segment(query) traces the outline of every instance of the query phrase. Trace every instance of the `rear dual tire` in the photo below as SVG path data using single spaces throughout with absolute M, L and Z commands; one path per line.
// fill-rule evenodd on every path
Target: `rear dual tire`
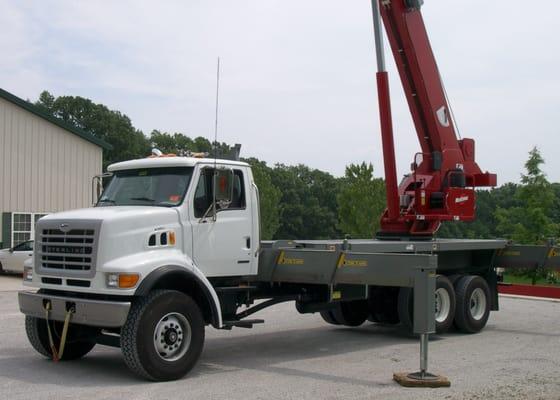
M 343 325 L 353 327 L 361 326 L 367 319 L 369 314 L 368 305 L 366 300 L 357 300 L 355 301 L 345 301 L 337 303 L 334 308 L 320 312 L 321 316 L 325 322 L 334 325 Z
M 455 323 L 459 330 L 466 333 L 476 333 L 483 329 L 486 325 L 490 314 L 490 290 L 486 280 L 479 276 L 464 276 L 456 282 L 456 291 L 457 303 L 455 315 Z
M 456 297 L 454 288 L 449 278 L 439 274 L 436 279 L 435 302 L 435 322 L 436 332 L 441 334 L 447 332 L 452 327 L 454 320 L 456 305 Z M 399 292 L 398 303 L 398 313 L 403 326 L 408 330 L 412 331 L 413 327 L 413 311 L 414 307 L 413 288 L 401 288 Z

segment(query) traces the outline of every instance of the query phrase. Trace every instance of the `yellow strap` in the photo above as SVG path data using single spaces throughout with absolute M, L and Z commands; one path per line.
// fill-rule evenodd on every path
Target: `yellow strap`
M 47 328 L 49 343 L 49 345 L 51 349 L 52 357 L 55 362 L 59 360 L 58 354 L 54 342 L 51 331 L 49 321 L 49 314 L 52 306 L 50 302 L 45 303 L 45 311 L 46 315 L 45 317 Z
M 52 306 L 50 302 L 47 302 L 45 306 L 46 318 L 46 322 L 48 334 L 50 348 L 52 353 L 53 361 L 58 362 L 62 357 L 64 352 L 68 330 L 70 320 L 72 314 L 74 310 L 72 309 L 67 310 L 63 327 L 59 348 L 59 350 L 57 351 L 53 338 L 49 322 L 49 314 Z
M 70 310 L 67 310 L 65 318 L 61 340 L 58 353 L 58 358 L 61 359 L 63 355 L 65 346 L 68 329 L 69 324 L 72 312 L 71 308 Z

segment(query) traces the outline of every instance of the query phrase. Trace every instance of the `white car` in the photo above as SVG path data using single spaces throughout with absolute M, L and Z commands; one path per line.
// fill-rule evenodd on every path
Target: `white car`
M 33 248 L 34 242 L 32 240 L 21 243 L 14 247 L 0 250 L 0 272 L 10 272 L 23 273 L 24 261 L 31 257 L 33 254 Z

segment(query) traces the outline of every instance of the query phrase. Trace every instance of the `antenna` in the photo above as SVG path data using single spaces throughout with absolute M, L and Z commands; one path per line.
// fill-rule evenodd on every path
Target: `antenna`
M 215 163 L 216 165 L 217 149 L 218 124 L 219 106 L 219 92 L 220 70 L 220 57 L 217 58 L 216 82 L 216 90 L 215 113 L 215 120 L 214 143 L 214 153 Z
M 217 58 L 216 81 L 216 90 L 215 113 L 215 119 L 214 142 L 214 165 L 213 188 L 213 220 L 216 221 L 216 183 L 218 174 L 217 173 L 217 146 L 218 126 L 219 104 L 219 92 L 220 70 L 220 57 Z

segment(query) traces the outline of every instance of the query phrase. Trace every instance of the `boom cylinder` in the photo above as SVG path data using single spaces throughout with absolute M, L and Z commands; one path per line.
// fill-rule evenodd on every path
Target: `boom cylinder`
M 399 201 L 395 154 L 390 98 L 388 75 L 385 69 L 385 64 L 383 38 L 381 20 L 378 0 L 372 0 L 372 8 L 375 38 L 377 63 L 378 71 L 376 75 L 377 81 L 378 97 L 382 140 L 384 163 L 387 207 L 389 220 L 394 221 L 399 217 Z

